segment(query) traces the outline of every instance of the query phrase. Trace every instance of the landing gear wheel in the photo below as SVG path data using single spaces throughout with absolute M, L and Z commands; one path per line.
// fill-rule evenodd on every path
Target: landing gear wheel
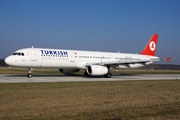
M 111 76 L 111 73 L 108 73 L 104 75 L 104 77 L 109 78 L 111 78 L 112 74 Z
M 32 74 L 27 74 L 27 77 L 31 78 L 32 76 Z
M 27 68 L 29 69 L 29 73 L 27 75 L 28 78 L 31 78 L 32 76 L 32 74 L 33 68 Z

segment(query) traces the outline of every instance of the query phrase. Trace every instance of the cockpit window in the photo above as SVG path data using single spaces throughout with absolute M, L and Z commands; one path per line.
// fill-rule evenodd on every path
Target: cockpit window
M 24 53 L 18 53 L 20 52 L 16 53 L 13 53 L 13 55 L 24 56 Z

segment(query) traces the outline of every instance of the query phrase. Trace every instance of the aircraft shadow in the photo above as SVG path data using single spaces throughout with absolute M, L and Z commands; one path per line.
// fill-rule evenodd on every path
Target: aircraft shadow
M 78 77 L 91 78 L 104 78 L 104 76 L 103 75 L 97 76 L 87 76 L 75 74 L 67 74 L 69 75 L 65 74 L 67 75 L 34 75 L 31 77 Z M 118 77 L 117 76 L 121 77 L 119 76 L 139 76 L 139 73 L 138 75 L 136 74 L 121 74 L 117 75 L 112 75 L 112 77 L 114 76 Z M 27 75 L 5 75 L 5 77 L 27 77 Z
M 77 76 L 84 76 L 82 75 L 34 75 L 31 77 L 64 77 Z M 27 77 L 27 75 L 5 75 L 5 77 Z
M 114 76 L 139 76 L 141 74 L 120 74 L 118 75 L 111 75 Z

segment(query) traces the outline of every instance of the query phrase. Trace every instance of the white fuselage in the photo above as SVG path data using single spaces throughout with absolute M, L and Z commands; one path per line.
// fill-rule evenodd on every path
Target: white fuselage
M 51 49 L 38 48 L 28 48 L 24 49 L 16 50 L 15 54 L 10 56 L 5 59 L 5 62 L 9 65 L 18 67 L 33 68 L 49 68 L 68 69 L 86 69 L 86 64 L 97 63 L 110 62 L 123 61 L 140 60 L 144 60 L 159 59 L 159 57 L 153 56 L 144 55 L 136 54 L 115 53 L 107 52 L 84 51 L 74 50 Z M 111 68 L 134 68 L 141 67 L 152 63 L 154 62 L 148 62 L 145 64 L 141 64 L 137 63 L 133 64 L 129 64 L 128 66 L 124 65 L 111 65 Z

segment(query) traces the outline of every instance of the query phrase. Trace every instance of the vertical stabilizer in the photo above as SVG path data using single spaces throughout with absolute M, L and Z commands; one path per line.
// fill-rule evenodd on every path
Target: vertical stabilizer
M 154 34 L 147 45 L 142 53 L 139 54 L 144 55 L 156 56 L 155 55 L 157 45 L 158 35 L 159 34 Z

